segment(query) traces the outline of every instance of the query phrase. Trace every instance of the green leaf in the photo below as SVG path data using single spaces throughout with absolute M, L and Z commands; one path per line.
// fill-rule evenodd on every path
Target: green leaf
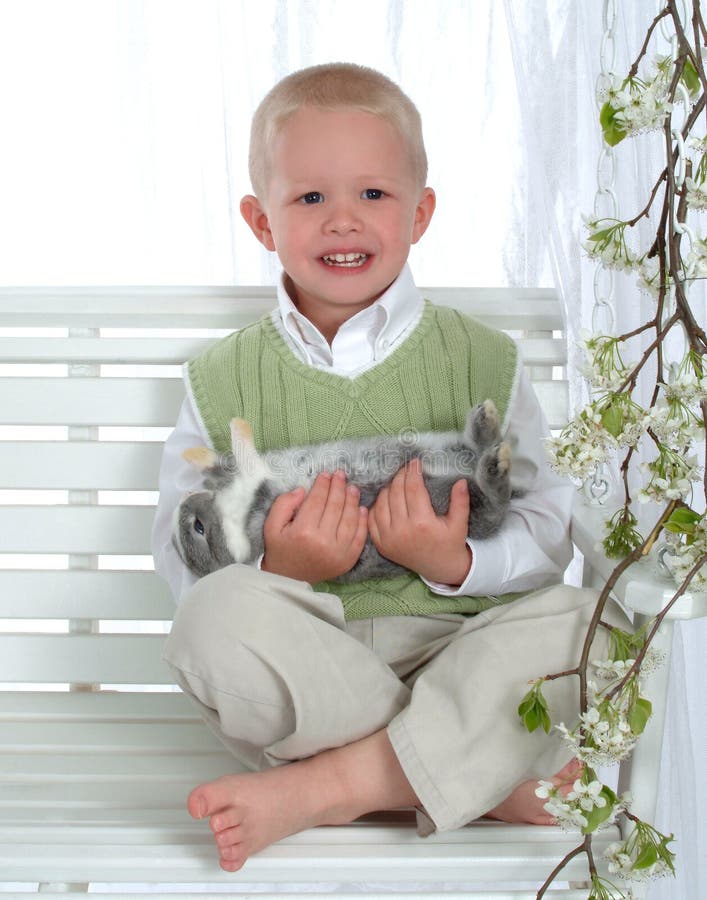
M 526 729 L 531 733 L 537 729 L 541 721 L 541 713 L 534 705 L 523 717 L 523 719 Z
M 666 530 L 672 533 L 694 534 L 695 526 L 702 520 L 702 515 L 696 512 L 689 507 L 683 506 L 674 510 L 670 517 L 666 522 L 664 526 Z
M 681 79 L 690 94 L 695 95 L 700 89 L 700 81 L 699 76 L 692 62 L 689 58 L 686 58 L 681 76 Z
M 636 735 L 642 734 L 651 715 L 652 711 L 652 705 L 650 701 L 644 698 L 639 697 L 632 706 L 629 712 L 628 719 L 632 732 Z
M 518 714 L 527 730 L 531 733 L 541 726 L 547 734 L 552 726 L 552 725 L 546 700 L 542 694 L 542 681 L 538 681 L 533 687 L 523 698 L 517 710 Z
M 607 100 L 600 112 L 600 124 L 602 128 L 604 139 L 609 146 L 615 146 L 623 140 L 626 136 L 626 132 L 619 127 L 615 122 L 615 118 L 616 112 Z
M 613 437 L 617 437 L 622 432 L 624 423 L 624 413 L 619 404 L 612 401 L 605 408 L 601 416 L 601 423 Z
M 658 860 L 658 851 L 654 844 L 646 844 L 638 855 L 633 864 L 633 868 L 637 870 L 645 869 L 655 864 Z
M 594 832 L 599 826 L 609 818 L 612 813 L 612 807 L 608 804 L 603 807 L 594 807 L 591 812 L 585 813 L 587 820 L 587 825 L 582 828 L 582 833 L 587 834 Z

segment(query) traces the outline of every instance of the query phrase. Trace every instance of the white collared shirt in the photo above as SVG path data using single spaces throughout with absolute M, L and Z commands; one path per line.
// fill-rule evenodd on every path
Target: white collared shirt
M 547 423 L 528 379 L 520 363 L 506 417 L 504 439 L 510 444 L 512 453 L 512 484 L 519 494 L 513 498 L 502 528 L 490 539 L 467 541 L 472 551 L 471 568 L 459 589 L 426 581 L 433 592 L 446 596 L 469 595 L 494 596 L 516 591 L 527 591 L 560 581 L 572 555 L 569 527 L 574 487 L 553 473 L 546 460 L 543 442 L 548 433 Z M 297 310 L 280 278 L 277 307 L 272 314 L 273 321 L 293 353 L 306 364 L 352 378 L 383 361 L 404 341 L 420 320 L 425 303 L 406 265 L 397 279 L 376 302 L 344 322 L 330 346 L 319 330 Z M 167 581 L 178 603 L 196 580 L 182 562 L 171 542 L 173 513 L 185 492 L 201 488 L 201 474 L 181 456 L 188 447 L 212 445 L 194 402 L 188 392 L 174 430 L 165 445 L 160 473 L 160 496 L 153 528 L 152 543 L 157 572 Z
M 278 307 L 273 314 L 273 320 L 290 348 L 300 360 L 309 365 L 343 376 L 353 378 L 385 359 L 419 323 L 424 309 L 424 300 L 414 283 L 409 267 L 406 265 L 396 280 L 375 303 L 354 315 L 340 326 L 330 345 L 318 329 L 297 308 L 287 292 L 283 278 L 278 285 Z

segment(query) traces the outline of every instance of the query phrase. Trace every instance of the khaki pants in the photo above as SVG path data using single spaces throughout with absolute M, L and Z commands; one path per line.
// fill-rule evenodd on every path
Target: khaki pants
M 575 667 L 596 601 L 596 592 L 559 585 L 470 617 L 453 614 L 423 617 L 384 617 L 346 622 L 338 597 L 314 592 L 308 584 L 235 564 L 199 580 L 177 612 L 164 655 L 181 687 L 197 705 L 203 717 L 238 760 L 254 770 L 281 764 L 352 742 L 385 727 L 403 770 L 436 830 L 456 828 L 492 809 L 525 779 L 552 776 L 572 755 L 556 733 L 527 733 L 517 716 L 516 709 L 531 679 Z M 574 724 L 578 707 L 578 679 L 574 675 L 547 683 L 544 688 L 554 723 Z M 624 628 L 629 627 L 623 614 L 614 606 L 603 616 Z M 601 628 L 593 658 L 602 657 L 607 633 Z

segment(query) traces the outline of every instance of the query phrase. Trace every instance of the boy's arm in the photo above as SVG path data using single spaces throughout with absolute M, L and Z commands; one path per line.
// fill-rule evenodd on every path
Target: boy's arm
M 181 560 L 172 542 L 173 518 L 175 509 L 186 492 L 201 489 L 202 472 L 182 458 L 182 452 L 190 447 L 211 445 L 208 437 L 200 427 L 189 398 L 183 402 L 177 422 L 164 447 L 159 476 L 159 498 L 152 530 L 152 550 L 157 573 L 166 580 L 177 603 L 181 602 L 186 593 L 197 580 Z
M 522 372 L 510 412 L 508 429 L 504 439 L 512 445 L 512 487 L 524 493 L 514 498 L 501 530 L 489 539 L 463 542 L 468 555 L 465 573 L 459 574 L 460 535 L 459 524 L 465 523 L 463 511 L 428 523 L 429 533 L 437 540 L 440 525 L 448 525 L 450 545 L 440 544 L 434 553 L 414 551 L 423 541 L 412 541 L 409 530 L 406 535 L 398 534 L 402 554 L 413 552 L 412 558 L 400 558 L 390 551 L 396 540 L 395 530 L 389 528 L 384 545 L 377 537 L 375 531 L 381 512 L 374 508 L 371 517 L 371 535 L 381 552 L 418 572 L 432 590 L 443 595 L 496 595 L 533 589 L 562 580 L 562 575 L 572 556 L 569 528 L 574 487 L 551 472 L 547 463 L 543 441 L 548 433 L 547 425 L 531 385 Z M 450 569 L 440 570 L 439 565 L 448 551 L 455 562 Z M 402 522 L 401 529 L 409 528 L 409 523 Z M 415 564 L 415 557 L 420 559 L 419 568 Z M 444 522 L 453 517 L 454 522 Z

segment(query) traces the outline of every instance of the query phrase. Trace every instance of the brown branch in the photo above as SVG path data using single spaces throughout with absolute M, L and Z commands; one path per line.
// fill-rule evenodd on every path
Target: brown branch
M 660 175 L 654 186 L 647 204 L 645 208 L 637 215 L 626 223 L 630 227 L 634 227 L 641 218 L 648 216 L 656 195 L 661 185 L 667 179 L 667 166 Z
M 610 700 L 623 690 L 630 678 L 638 672 L 647 652 L 649 646 L 670 610 L 681 596 L 685 593 L 694 578 L 707 561 L 707 553 L 701 556 L 691 569 L 682 583 L 670 600 L 656 616 L 640 650 L 633 664 L 617 684 L 608 692 L 604 695 L 606 700 Z
M 557 876 L 569 863 L 575 857 L 589 849 L 588 844 L 592 841 L 588 834 L 582 843 L 567 854 L 557 865 L 552 871 L 546 880 L 540 888 L 536 896 L 536 900 L 541 900 Z
M 653 33 L 655 29 L 662 19 L 670 14 L 670 10 L 666 7 L 658 13 L 649 27 L 642 47 L 637 57 L 629 70 L 628 78 L 633 78 L 637 73 L 639 64 L 645 55 Z

